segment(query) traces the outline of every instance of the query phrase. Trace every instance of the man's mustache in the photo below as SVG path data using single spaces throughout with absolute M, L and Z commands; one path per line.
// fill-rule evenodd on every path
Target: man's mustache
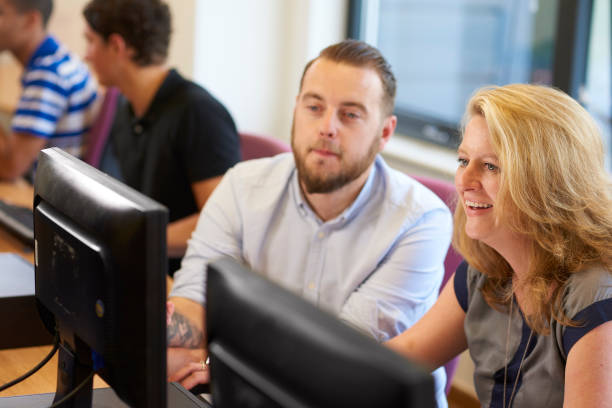
M 323 141 L 319 141 L 313 145 L 310 146 L 308 150 L 309 152 L 313 150 L 324 150 L 336 155 L 340 156 L 342 155 L 342 151 L 339 146 L 333 143 L 331 143 L 327 141 L 321 140 Z

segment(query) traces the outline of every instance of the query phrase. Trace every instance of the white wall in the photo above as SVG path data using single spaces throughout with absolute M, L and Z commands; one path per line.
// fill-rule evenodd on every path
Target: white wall
M 172 66 L 176 67 L 184 74 L 189 77 L 193 76 L 194 46 L 195 6 L 196 0 L 166 0 L 170 8 L 172 16 L 173 32 L 170 45 L 168 63 Z M 86 22 L 82 16 L 82 10 L 90 0 L 55 0 L 54 9 L 48 25 L 48 31 L 58 38 L 64 45 L 82 58 L 86 48 L 86 44 L 83 34 Z M 12 111 L 18 99 L 20 91 L 19 79 L 22 69 L 20 65 L 6 52 L 0 52 L 0 110 Z
M 294 101 L 297 94 L 299 78 L 306 62 L 326 46 L 344 38 L 346 31 L 347 0 L 302 0 L 298 1 L 276 0 L 235 0 L 229 1 L 207 0 L 196 0 L 196 10 L 194 80 L 208 89 L 226 105 L 236 120 L 239 130 L 255 132 L 288 140 Z
M 193 72 L 193 37 L 195 21 L 194 12 L 196 0 L 166 0 L 171 11 L 173 30 L 170 45 L 168 63 L 177 67 L 187 76 L 191 76 Z M 81 12 L 89 0 L 55 0 L 54 5 L 54 10 L 49 23 L 48 29 L 70 49 L 78 55 L 82 57 L 85 51 L 86 45 L 83 35 L 85 21 Z

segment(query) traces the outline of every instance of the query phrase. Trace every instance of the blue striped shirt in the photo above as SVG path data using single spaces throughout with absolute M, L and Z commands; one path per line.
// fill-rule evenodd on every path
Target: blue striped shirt
M 52 36 L 47 36 L 33 55 L 24 69 L 22 80 L 23 90 L 12 121 L 12 131 L 18 133 L 24 133 L 47 139 L 47 147 L 59 147 L 71 154 L 81 157 L 83 140 L 96 116 L 98 106 L 96 102 L 97 92 L 97 85 L 85 64 L 61 45 Z

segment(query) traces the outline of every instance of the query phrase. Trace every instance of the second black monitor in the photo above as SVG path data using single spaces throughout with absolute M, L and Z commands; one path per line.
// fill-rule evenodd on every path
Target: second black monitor
M 433 377 L 426 370 L 412 363 L 302 299 L 270 282 L 230 259 L 224 259 L 208 265 L 206 321 L 208 345 L 211 362 L 211 389 L 214 407 L 353 407 L 436 407 Z

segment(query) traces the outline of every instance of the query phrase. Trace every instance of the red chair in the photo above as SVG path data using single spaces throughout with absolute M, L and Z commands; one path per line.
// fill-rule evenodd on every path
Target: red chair
M 440 197 L 453 213 L 457 202 L 457 198 L 455 186 L 449 182 L 424 176 L 413 176 L 412 177 L 428 188 Z M 445 270 L 441 288 L 441 290 L 463 260 L 463 259 L 451 246 L 448 250 L 444 263 Z M 458 364 L 459 357 L 455 357 L 445 365 L 446 377 L 447 375 L 446 394 L 450 391 L 452 379 Z
M 263 136 L 250 133 L 244 133 L 239 133 L 242 156 L 242 161 L 273 156 L 282 153 L 291 151 L 291 147 L 285 142 L 278 139 Z
M 99 169 L 101 157 L 107 141 L 115 115 L 117 101 L 119 94 L 119 89 L 111 87 L 106 90 L 100 111 L 89 133 L 87 140 L 87 149 L 84 158 L 85 162 Z

